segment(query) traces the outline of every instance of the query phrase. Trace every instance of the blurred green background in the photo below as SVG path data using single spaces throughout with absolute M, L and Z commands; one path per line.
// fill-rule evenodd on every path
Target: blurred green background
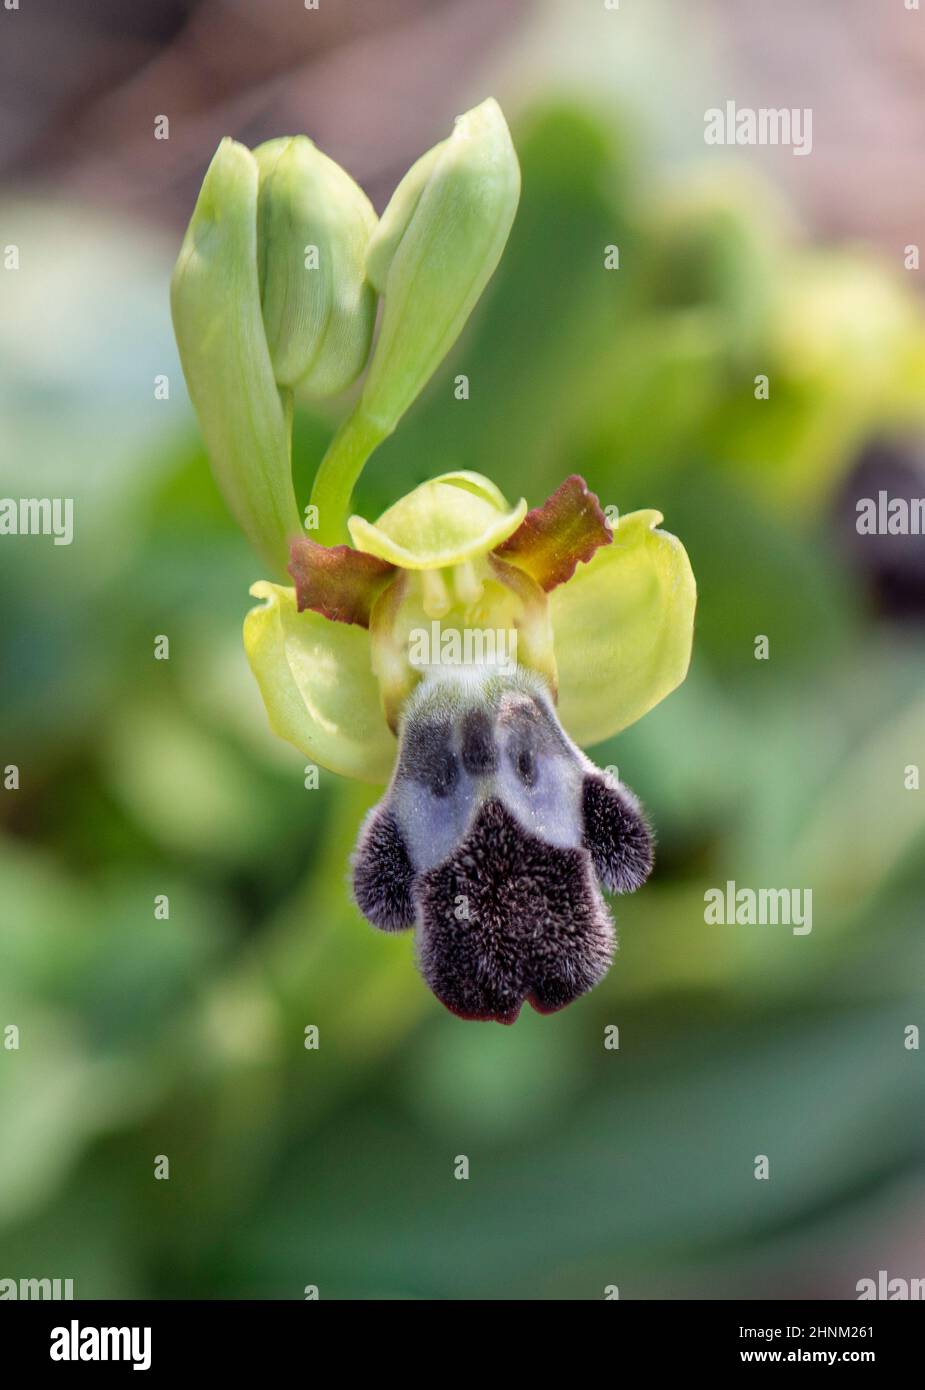
M 77 1297 L 303 1297 L 474 1299 L 642 1297 L 852 1297 L 862 1276 L 921 1275 L 925 1252 L 925 1073 L 903 1030 L 923 1023 L 925 792 L 906 789 L 906 767 L 925 761 L 925 583 L 921 537 L 858 538 L 853 527 L 858 496 L 923 495 L 925 324 L 901 255 L 801 224 L 771 169 L 732 151 L 704 159 L 701 105 L 672 120 L 665 82 L 687 53 L 671 5 L 604 41 L 597 10 L 561 49 L 564 7 L 517 5 L 496 35 L 483 5 L 403 3 L 386 22 L 365 4 L 344 7 L 297 52 L 278 6 L 242 8 L 266 41 L 247 53 L 214 5 L 138 6 L 137 31 L 114 52 L 112 7 L 90 5 L 98 78 L 8 137 L 1 240 L 21 247 L 20 272 L 0 272 L 0 493 L 75 498 L 75 543 L 2 538 L 2 766 L 19 766 L 20 788 L 0 793 L 0 1028 L 19 1027 L 19 1050 L 0 1049 L 0 1277 L 73 1277 Z M 523 200 L 503 263 L 461 342 L 360 482 L 356 509 L 371 517 L 419 481 L 450 468 L 477 468 L 535 506 L 572 470 L 621 511 L 657 506 L 688 548 L 700 589 L 694 662 L 687 683 L 638 725 L 592 754 L 636 788 L 658 829 L 657 871 L 643 892 L 615 904 L 621 951 L 606 983 L 563 1013 L 543 1019 L 526 1009 L 513 1029 L 460 1022 L 440 1009 L 413 968 L 411 938 L 376 934 L 348 901 L 346 860 L 372 793 L 326 773 L 307 791 L 301 755 L 271 737 L 241 649 L 240 626 L 259 567 L 224 511 L 197 437 L 170 332 L 166 284 L 194 191 L 220 133 L 255 142 L 290 127 L 277 69 L 287 39 L 293 92 L 304 68 L 338 91 L 352 70 L 365 113 L 334 148 L 311 107 L 300 123 L 384 201 L 402 168 L 490 89 L 508 110 L 523 169 Z M 813 932 L 703 924 L 703 893 L 724 883 L 813 889 Z M 400 81 L 372 91 L 361 77 L 436 44 L 426 102 L 362 151 L 378 105 L 405 111 Z M 336 418 L 302 410 L 296 422 L 296 473 L 301 503 Z M 208 31 L 224 56 L 191 115 L 190 37 Z M 150 113 L 175 110 L 176 147 L 154 149 Z M 112 154 L 117 103 L 143 114 Z M 137 90 L 160 80 L 161 103 L 143 106 Z M 771 1181 L 754 1181 L 754 1155 L 769 1155 Z M 456 373 L 470 376 L 470 401 L 453 399 Z M 620 245 L 620 271 L 602 270 L 609 244 Z M 170 1157 L 170 1181 L 154 1180 L 155 1156 Z M 170 661 L 153 660 L 158 635 L 169 636 Z M 770 398 L 755 400 L 755 374 L 768 374 Z M 470 1158 L 470 1181 L 453 1179 L 459 1154 Z M 153 397 L 159 373 L 170 377 L 169 401 Z M 769 637 L 770 660 L 754 660 L 757 635 Z

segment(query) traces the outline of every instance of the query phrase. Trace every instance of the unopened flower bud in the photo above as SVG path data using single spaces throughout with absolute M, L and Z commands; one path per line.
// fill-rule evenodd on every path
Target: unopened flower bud
M 370 243 L 366 266 L 368 277 L 385 300 L 381 329 L 363 394 L 363 415 L 385 433 L 391 431 L 449 351 L 498 263 L 509 234 L 519 197 L 521 175 L 508 128 L 497 102 L 490 99 L 458 118 L 452 135 L 418 160 L 399 184 Z
M 180 252 L 172 283 L 172 312 L 183 369 L 218 484 L 243 532 L 275 571 L 285 570 L 289 540 L 302 530 L 292 484 L 290 446 L 291 391 L 322 397 L 339 394 L 359 375 L 367 359 L 375 317 L 375 293 L 365 275 L 366 250 L 377 219 L 371 205 L 352 179 L 304 136 L 272 140 L 253 153 L 233 140 L 223 140 L 208 170 Z
M 274 570 L 283 571 L 288 557 L 288 537 L 301 530 L 291 477 L 289 421 L 274 378 L 261 315 L 257 259 L 257 216 L 258 170 L 254 156 L 244 146 L 225 138 L 208 168 L 180 253 L 171 284 L 171 305 L 177 342 L 190 397 L 197 414 L 216 480 L 234 517 L 254 547 Z
M 365 271 L 367 247 L 376 225 L 376 215 L 366 195 L 342 168 L 316 148 L 307 135 L 269 141 L 254 151 L 259 170 L 258 219 L 258 266 L 263 322 L 276 382 L 306 395 L 323 398 L 339 394 L 355 380 L 367 361 L 375 317 L 376 297 Z

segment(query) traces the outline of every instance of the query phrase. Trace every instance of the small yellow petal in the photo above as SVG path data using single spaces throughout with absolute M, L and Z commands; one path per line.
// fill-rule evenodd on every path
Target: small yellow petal
M 526 513 L 527 503 L 523 498 L 511 509 L 495 487 L 477 474 L 456 473 L 444 475 L 421 485 L 392 506 L 373 524 L 358 516 L 351 517 L 347 525 L 356 548 L 406 569 L 425 570 L 457 565 L 492 551 L 517 529 Z

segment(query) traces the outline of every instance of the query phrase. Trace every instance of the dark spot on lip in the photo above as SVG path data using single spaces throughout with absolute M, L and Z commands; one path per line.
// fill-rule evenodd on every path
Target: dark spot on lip
M 474 776 L 489 774 L 497 769 L 498 757 L 493 735 L 492 723 L 487 713 L 481 710 L 472 710 L 465 715 L 462 727 L 462 760 L 465 771 Z
M 407 733 L 402 755 L 401 770 L 403 774 L 424 785 L 438 798 L 445 798 L 452 792 L 459 780 L 459 764 L 451 745 L 451 728 L 448 723 L 432 722 L 412 727 Z
M 528 788 L 535 786 L 537 779 L 537 762 L 534 750 L 528 743 L 520 743 L 513 752 L 513 761 L 516 772 L 521 782 Z

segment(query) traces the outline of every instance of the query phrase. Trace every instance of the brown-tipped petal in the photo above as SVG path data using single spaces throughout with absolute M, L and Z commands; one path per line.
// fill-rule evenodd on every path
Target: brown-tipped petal
M 547 592 L 571 578 L 578 563 L 589 561 L 599 546 L 611 544 L 612 532 L 597 499 L 580 476 L 571 474 L 542 506 L 530 511 L 516 531 L 498 547 L 495 553 L 525 571 Z
M 310 609 L 333 621 L 368 627 L 373 604 L 394 571 L 394 566 L 374 556 L 362 553 L 346 545 L 326 547 L 306 537 L 297 537 L 291 541 L 288 571 L 294 581 L 299 612 Z

